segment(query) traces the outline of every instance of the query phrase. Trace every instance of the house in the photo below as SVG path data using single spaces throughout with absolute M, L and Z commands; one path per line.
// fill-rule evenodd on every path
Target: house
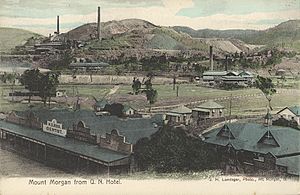
M 124 107 L 122 111 L 125 116 L 131 116 L 135 114 L 136 114 L 136 110 L 130 106 L 126 105 L 124 105 Z
M 272 118 L 270 114 L 266 115 L 264 124 L 250 123 L 232 123 L 226 124 L 203 135 L 205 136 L 204 142 L 216 150 L 222 157 L 226 161 L 223 167 L 227 173 L 250 173 L 263 174 L 290 175 L 299 177 L 300 173 L 299 158 L 300 160 L 300 145 L 299 143 L 300 131 L 289 127 L 272 126 Z
M 99 112 L 104 111 L 105 106 L 108 104 L 109 104 L 107 100 L 103 99 L 99 101 L 96 101 L 95 105 L 94 103 L 94 110 L 95 112 Z
M 277 111 L 277 115 L 279 118 L 283 118 L 290 121 L 292 120 L 296 121 L 299 126 L 300 124 L 300 106 L 296 105 L 295 106 L 287 107 L 286 107 L 278 112 Z
M 170 122 L 183 124 L 187 125 L 191 123 L 192 110 L 188 108 L 183 105 L 179 107 L 174 109 L 167 113 L 165 118 L 167 122 Z
M 214 118 L 217 118 L 224 117 L 224 106 L 221 105 L 211 100 L 209 100 L 204 103 L 200 105 L 195 108 L 192 109 L 192 111 L 193 119 L 197 121 L 202 120 Z

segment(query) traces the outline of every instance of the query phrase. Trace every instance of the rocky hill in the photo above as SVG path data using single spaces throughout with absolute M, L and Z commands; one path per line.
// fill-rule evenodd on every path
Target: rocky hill
M 300 51 L 300 20 L 289 20 L 269 29 L 260 31 L 254 30 L 239 30 L 241 29 L 233 30 L 215 30 L 207 29 L 195 30 L 191 28 L 187 27 L 178 26 L 172 27 L 176 32 L 186 33 L 195 38 L 223 38 L 227 39 L 230 38 L 237 39 L 249 44 L 263 45 L 272 46 L 278 46 L 290 48 Z
M 138 19 L 125 19 L 127 20 L 116 21 L 112 21 L 101 23 L 101 30 L 102 40 L 100 43 L 96 38 L 97 28 L 96 23 L 85 24 L 61 35 L 61 37 L 68 39 L 84 41 L 87 43 L 86 48 L 93 50 L 108 50 L 115 49 L 113 50 L 124 49 L 141 49 L 172 50 L 197 50 L 207 52 L 209 45 L 214 45 L 216 49 L 215 51 L 220 53 L 227 52 L 236 52 L 245 51 L 249 48 L 240 41 L 234 39 L 210 40 L 198 39 L 193 37 L 187 33 L 183 32 L 179 32 L 169 27 L 158 26 L 146 21 Z

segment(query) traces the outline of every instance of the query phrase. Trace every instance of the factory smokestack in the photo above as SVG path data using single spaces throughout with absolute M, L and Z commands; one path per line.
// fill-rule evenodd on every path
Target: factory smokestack
M 213 71 L 213 46 L 210 46 L 209 51 L 209 57 L 210 63 L 211 71 Z
M 226 53 L 225 60 L 226 60 L 225 65 L 225 71 L 228 71 L 228 55 Z
M 56 33 L 59 34 L 60 34 L 59 25 L 59 16 L 57 16 L 57 29 Z
M 98 40 L 101 40 L 101 28 L 100 13 L 100 6 L 98 7 L 98 11 L 97 26 L 97 36 Z

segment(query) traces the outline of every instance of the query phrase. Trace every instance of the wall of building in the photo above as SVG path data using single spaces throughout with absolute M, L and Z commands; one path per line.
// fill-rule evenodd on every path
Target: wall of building
M 111 133 L 106 133 L 106 135 L 105 137 L 97 136 L 97 144 L 101 147 L 116 151 L 129 154 L 133 152 L 133 149 L 132 144 L 125 142 L 125 137 L 120 135 L 119 134 L 117 130 L 112 130 Z

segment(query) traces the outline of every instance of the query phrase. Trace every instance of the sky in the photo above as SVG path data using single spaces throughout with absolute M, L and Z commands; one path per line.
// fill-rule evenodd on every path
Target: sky
M 35 32 L 46 35 L 53 33 L 56 29 L 56 16 L 60 14 L 60 29 L 62 33 L 86 23 L 96 22 L 97 18 L 97 7 L 101 5 L 101 21 L 119 20 L 123 19 L 132 18 L 144 19 L 157 25 L 170 26 L 187 26 L 196 29 L 203 29 L 207 28 L 214 29 L 253 29 L 260 30 L 272 27 L 284 21 L 295 19 L 300 19 L 300 0 L 100 0 L 54 0 L 50 1 L 36 0 L 0 0 L 0 26 L 26 29 Z

